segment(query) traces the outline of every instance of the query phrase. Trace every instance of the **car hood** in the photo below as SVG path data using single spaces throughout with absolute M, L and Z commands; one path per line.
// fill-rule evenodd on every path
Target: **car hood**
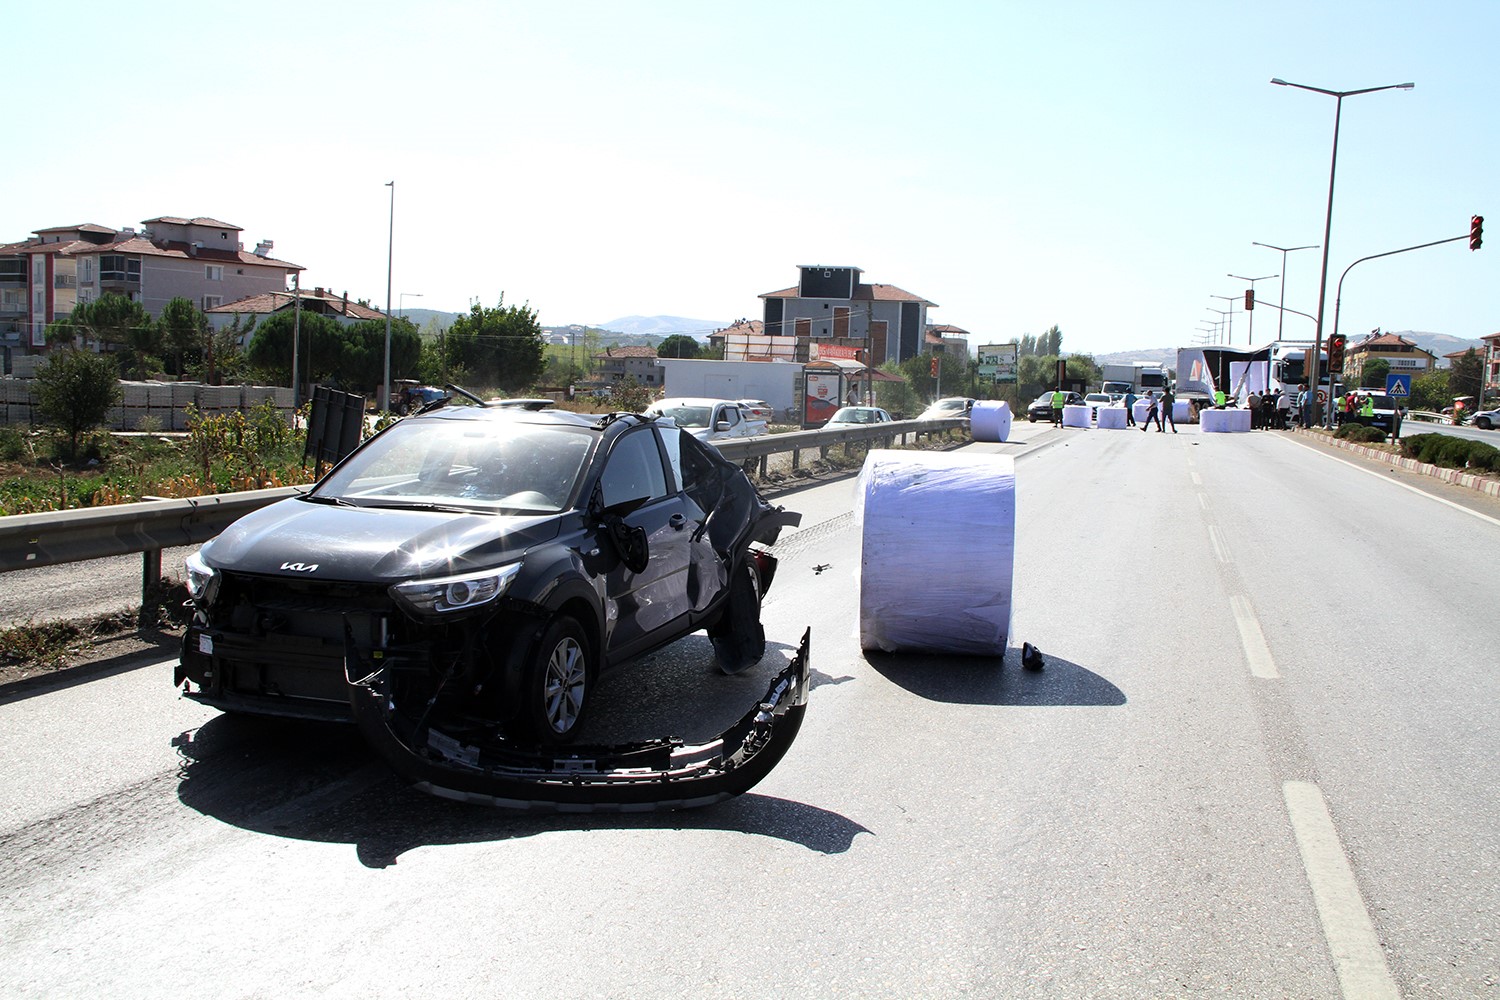
M 556 537 L 566 514 L 529 515 L 465 514 L 384 508 L 359 508 L 323 505 L 292 497 L 242 517 L 201 549 L 203 557 L 213 568 L 248 573 L 378 583 L 441 575 L 513 561 L 530 547 Z

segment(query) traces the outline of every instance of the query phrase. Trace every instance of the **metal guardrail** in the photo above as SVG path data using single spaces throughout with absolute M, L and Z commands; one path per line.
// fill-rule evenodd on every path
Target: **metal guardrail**
M 141 552 L 143 604 L 149 605 L 161 579 L 161 551 L 166 548 L 202 544 L 244 515 L 297 493 L 297 488 L 291 487 L 176 499 L 156 500 L 99 507 L 0 517 L 0 573 Z M 903 421 L 845 429 L 802 431 L 717 442 L 718 451 L 733 462 L 758 460 L 763 475 L 770 455 L 792 453 L 794 469 L 798 467 L 803 453 L 816 449 L 825 459 L 829 449 L 842 445 L 905 442 L 909 438 L 948 432 L 968 425 L 964 417 Z

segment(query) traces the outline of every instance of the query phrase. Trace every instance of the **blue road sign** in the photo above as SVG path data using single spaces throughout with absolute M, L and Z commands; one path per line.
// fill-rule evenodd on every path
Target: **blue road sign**
M 1399 400 L 1404 400 L 1410 397 L 1412 375 L 1408 374 L 1399 374 L 1387 373 L 1387 395 Z

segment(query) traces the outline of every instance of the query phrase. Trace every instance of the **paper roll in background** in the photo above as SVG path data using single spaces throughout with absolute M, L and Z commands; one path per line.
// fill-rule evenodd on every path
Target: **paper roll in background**
M 1109 407 L 1100 407 L 1097 412 L 1097 428 L 1102 429 L 1123 429 L 1127 427 L 1126 410 L 1123 406 L 1111 406 Z
M 1015 534 L 1015 472 L 1011 456 L 879 450 L 869 451 L 858 481 L 854 514 L 861 533 L 862 549 L 858 583 L 860 645 L 864 650 L 916 651 L 1002 657 L 1011 621 Z
M 1221 409 L 1210 408 L 1202 410 L 1199 417 L 1200 430 L 1205 433 L 1246 432 L 1251 431 L 1251 411 L 1233 408 Z
M 1133 415 L 1136 422 L 1140 423 L 1146 419 L 1146 416 L 1150 409 L 1150 404 L 1142 399 L 1138 399 L 1133 406 Z
M 1191 418 L 1191 405 L 1189 401 L 1185 400 L 1174 400 L 1172 408 L 1172 420 L 1174 423 L 1181 422 L 1189 422 Z
M 970 430 L 974 441 L 995 442 L 1004 442 L 1008 441 L 1013 419 L 1008 403 L 1003 401 L 982 400 L 975 402 L 970 414 Z
M 1092 410 L 1091 406 L 1074 404 L 1063 406 L 1062 423 L 1063 427 L 1090 428 L 1092 421 Z

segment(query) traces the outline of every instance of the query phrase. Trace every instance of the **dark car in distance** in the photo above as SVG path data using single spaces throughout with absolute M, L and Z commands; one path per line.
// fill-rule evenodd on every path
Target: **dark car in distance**
M 706 628 L 722 669 L 733 673 L 760 661 L 766 646 L 759 605 L 775 574 L 776 560 L 764 547 L 801 517 L 765 502 L 743 472 L 671 421 L 643 416 L 444 404 L 398 421 L 367 441 L 306 493 L 249 513 L 188 558 L 192 612 L 175 681 L 189 698 L 233 712 L 347 721 L 367 704 L 378 742 L 398 732 L 391 755 L 417 763 L 442 755 L 450 765 L 487 773 L 483 754 L 460 746 L 556 746 L 574 739 L 601 671 Z
M 1053 420 L 1052 391 L 1047 391 L 1038 396 L 1028 407 L 1027 417 L 1030 422 L 1035 422 L 1039 419 L 1048 421 Z M 1084 397 L 1078 393 L 1070 391 L 1066 393 L 1065 405 L 1079 405 L 1085 402 Z

